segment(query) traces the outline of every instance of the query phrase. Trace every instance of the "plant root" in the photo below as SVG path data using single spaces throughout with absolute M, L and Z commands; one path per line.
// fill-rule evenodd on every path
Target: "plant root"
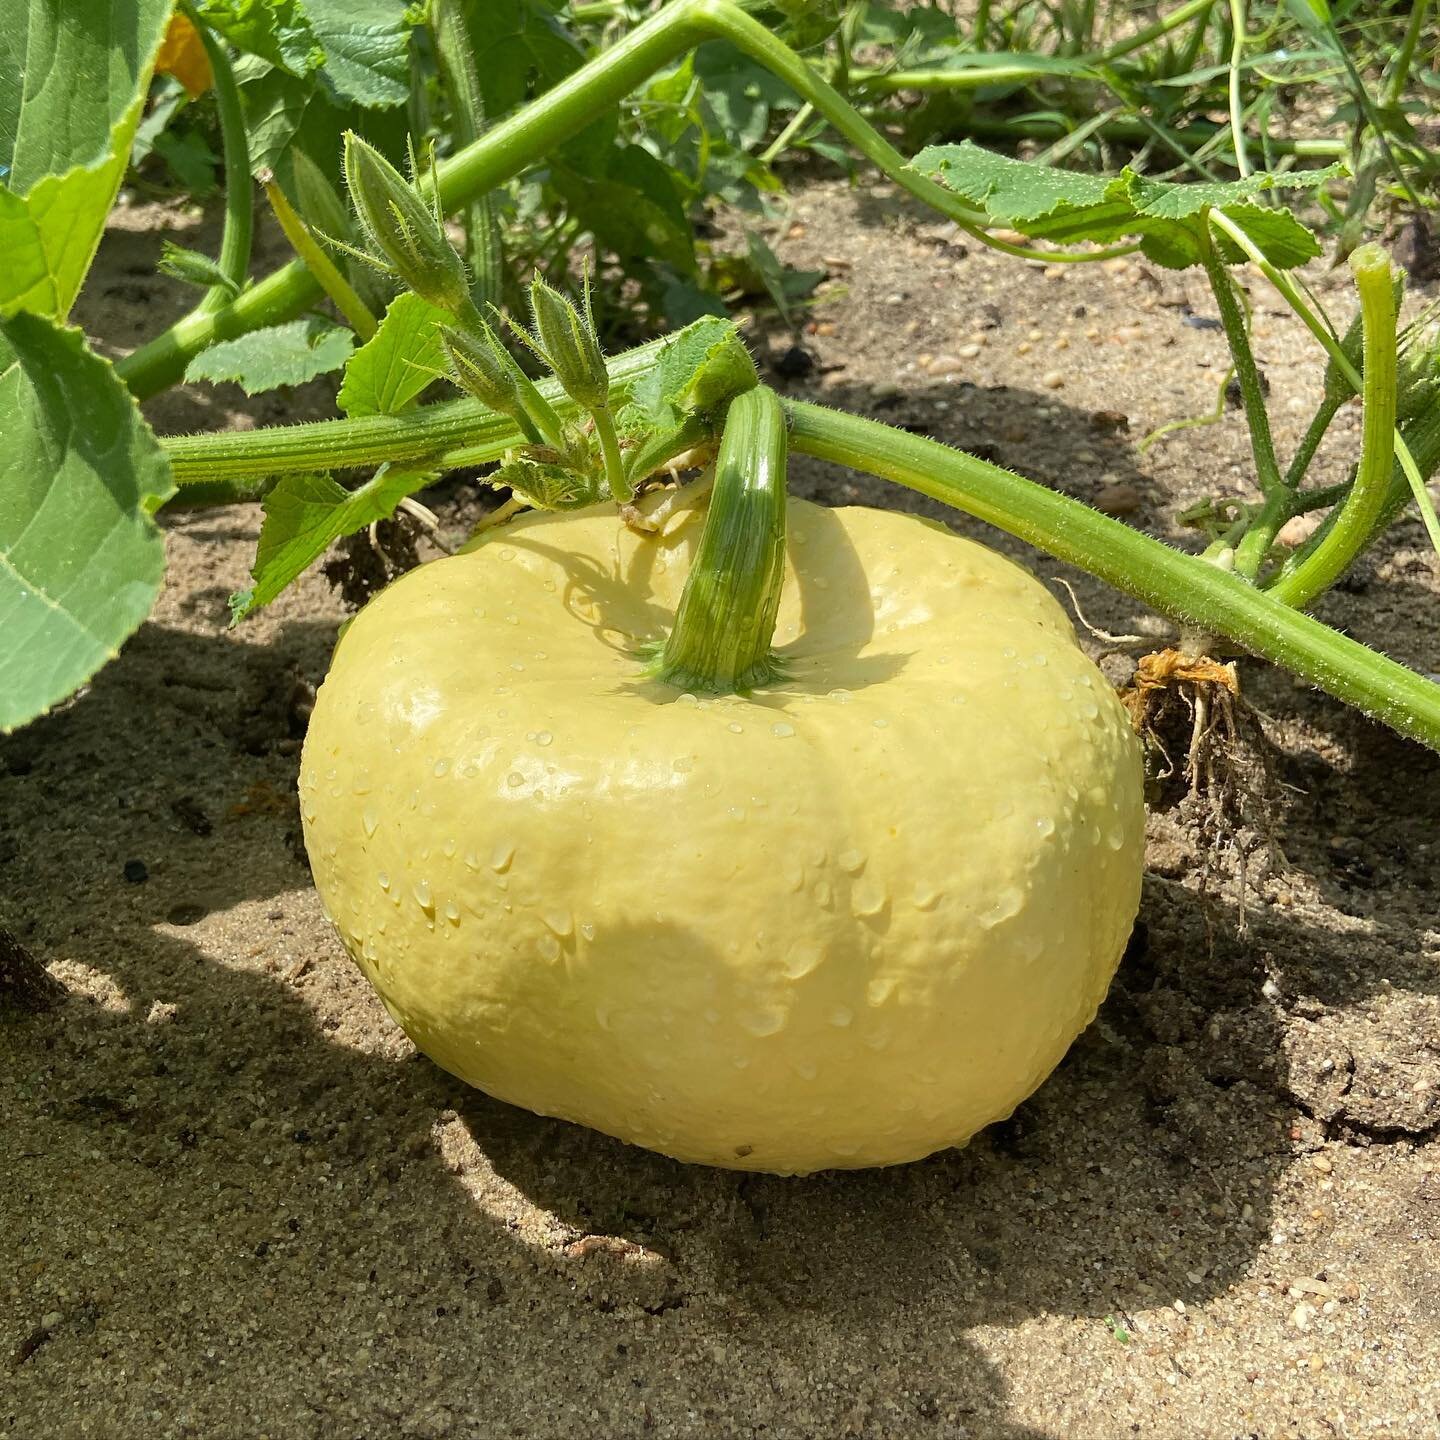
M 1155 811 L 1168 811 L 1199 854 L 1199 890 L 1204 896 L 1226 878 L 1234 882 L 1238 932 L 1245 931 L 1253 861 L 1260 859 L 1260 878 L 1272 871 L 1280 857 L 1275 836 L 1281 797 L 1260 715 L 1244 698 L 1235 664 L 1168 648 L 1140 659 L 1132 683 L 1119 693 L 1150 757 L 1151 803 Z

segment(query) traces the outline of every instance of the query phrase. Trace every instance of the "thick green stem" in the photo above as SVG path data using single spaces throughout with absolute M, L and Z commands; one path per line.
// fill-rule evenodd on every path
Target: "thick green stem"
M 714 484 L 703 534 L 677 612 L 675 626 L 656 662 L 655 675 L 682 690 L 730 693 L 768 684 L 780 674 L 772 646 L 784 571 L 786 503 L 786 432 L 784 411 L 774 391 L 759 385 L 735 398 L 729 407 L 717 458 Z
M 1236 576 L 1132 530 L 1082 504 L 973 457 L 880 424 L 803 402 L 788 402 L 793 449 L 889 479 L 958 508 L 1106 581 L 1180 623 L 1223 636 L 1254 654 L 1284 666 L 1334 696 L 1391 725 L 1401 733 L 1440 752 L 1440 686 L 1277 601 Z
M 445 470 L 490 462 L 527 439 L 510 419 L 469 398 L 428 405 L 399 415 L 371 415 L 243 431 L 209 432 L 161 437 L 177 483 L 181 488 L 222 480 L 261 480 L 286 474 L 369 468 L 388 461 L 398 466 L 419 463 Z M 618 405 L 637 379 L 653 365 L 665 342 L 659 339 L 614 357 L 607 363 L 613 399 Z M 544 379 L 535 386 L 557 419 L 578 417 L 581 412 L 553 379 Z
M 1397 400 L 1396 322 L 1393 277 L 1387 253 L 1377 245 L 1367 244 L 1354 251 L 1349 259 L 1360 296 L 1364 341 L 1364 360 L 1361 373 L 1364 412 L 1361 460 L 1347 498 L 1330 529 L 1325 542 L 1294 570 L 1278 579 L 1268 592 L 1273 598 L 1298 608 L 1305 606 L 1340 578 L 1370 539 L 1388 498 L 1395 457 L 1395 419 Z
M 218 261 L 219 268 L 238 292 L 247 282 L 253 236 L 253 193 L 247 137 L 238 88 L 226 49 L 214 36 L 188 2 L 182 9 L 197 31 L 210 64 L 221 131 L 226 187 L 224 227 Z M 208 290 L 195 309 L 200 313 L 214 312 L 230 301 L 233 292 L 225 286 L 217 285 Z
M 906 159 L 875 131 L 849 103 L 763 26 L 728 0 L 675 0 L 603 53 L 437 167 L 436 178 L 442 207 L 447 214 L 508 180 L 606 112 L 654 73 L 706 39 L 726 39 L 788 84 L 867 159 L 909 193 L 955 221 L 982 243 L 1010 253 L 1033 253 L 995 241 L 984 232 L 985 216 L 934 182 L 909 172 Z M 143 398 L 180 379 L 189 358 L 212 343 L 296 316 L 319 295 L 318 285 L 299 262 L 292 262 L 253 286 L 229 305 L 208 314 L 188 316 L 120 362 L 115 368 L 136 395 Z M 1056 262 L 1098 260 L 1136 250 L 1130 244 L 1081 252 L 1043 252 L 1043 258 Z

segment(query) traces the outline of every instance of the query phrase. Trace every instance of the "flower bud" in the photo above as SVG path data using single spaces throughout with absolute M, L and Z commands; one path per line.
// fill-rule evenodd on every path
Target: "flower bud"
M 604 407 L 608 402 L 609 376 L 589 311 L 588 296 L 584 314 L 569 300 L 542 280 L 532 282 L 530 291 L 535 348 L 570 397 L 589 410 Z
M 347 181 L 358 218 L 369 240 L 409 288 L 437 307 L 456 312 L 469 303 L 468 279 L 464 264 L 446 238 L 438 216 L 429 209 L 414 187 L 373 147 L 352 132 L 346 132 L 344 162 Z
M 443 325 L 439 327 L 440 340 L 448 361 L 450 376 L 458 386 L 486 406 L 505 414 L 516 415 L 522 407 L 515 379 L 514 363 L 505 351 L 491 328 L 482 323 L 464 331 Z

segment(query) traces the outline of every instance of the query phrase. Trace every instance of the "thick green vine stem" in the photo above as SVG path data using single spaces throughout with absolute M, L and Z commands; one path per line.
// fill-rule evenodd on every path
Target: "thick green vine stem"
M 1351 253 L 1350 263 L 1360 297 L 1364 351 L 1362 372 L 1363 427 L 1361 457 L 1354 481 L 1322 545 L 1292 571 L 1281 576 L 1268 591 L 1272 597 L 1296 608 L 1305 606 L 1341 578 L 1360 551 L 1368 544 L 1387 502 L 1395 456 L 1395 424 L 1397 404 L 1397 372 L 1395 287 L 1388 254 L 1376 244 L 1365 244 Z
M 779 669 L 772 647 L 784 570 L 786 503 L 786 429 L 784 412 L 776 392 L 762 385 L 737 396 L 729 406 L 716 463 L 715 480 L 703 533 L 678 609 L 675 626 L 654 666 L 657 677 L 684 691 L 732 693 L 765 685 L 778 677 Z
M 979 459 L 875 422 L 803 402 L 787 401 L 791 446 L 795 450 L 885 478 L 949 504 L 1094 575 L 1184 625 L 1224 637 L 1253 654 L 1279 664 L 1341 700 L 1440 752 L 1440 686 L 1282 603 L 1226 570 L 1181 552 L 1106 517 L 1080 503 Z

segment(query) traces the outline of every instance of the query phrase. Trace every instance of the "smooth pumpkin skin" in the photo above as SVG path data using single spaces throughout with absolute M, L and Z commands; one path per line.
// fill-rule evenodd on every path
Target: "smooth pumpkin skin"
M 1034 578 L 986 548 L 911 516 L 863 508 L 831 509 L 790 501 L 787 576 L 776 639 L 788 678 L 749 697 L 696 698 L 646 678 L 637 647 L 668 632 L 701 525 L 686 511 L 659 537 L 634 534 L 607 507 L 515 521 L 474 552 L 421 566 L 371 601 L 345 632 L 311 718 L 300 771 L 304 833 L 318 888 L 347 948 L 416 1045 L 447 1070 L 495 1096 L 692 1162 L 785 1173 L 905 1162 L 958 1143 L 1008 1113 L 1046 1077 L 1101 1003 L 1138 909 L 1144 825 L 1139 747 L 1113 691 L 1076 644 L 1066 615 Z

